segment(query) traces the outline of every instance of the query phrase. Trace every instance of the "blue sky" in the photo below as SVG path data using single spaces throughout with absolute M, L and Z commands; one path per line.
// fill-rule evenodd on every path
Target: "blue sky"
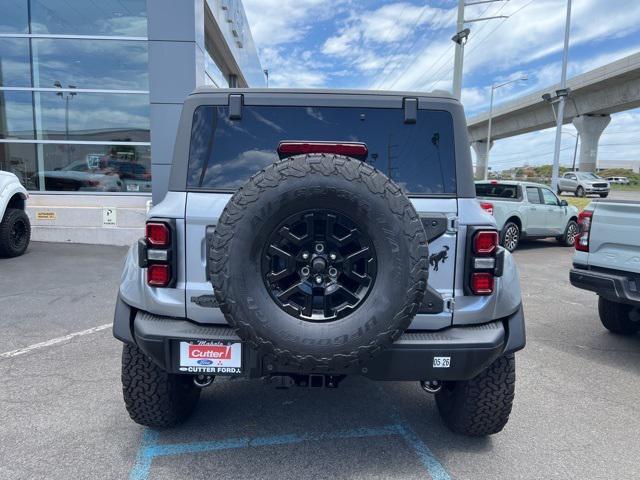
M 400 1 L 308 0 L 243 0 L 255 41 L 264 67 L 270 69 L 270 86 L 291 87 L 369 88 L 426 91 L 436 89 L 450 90 L 453 67 L 453 42 L 449 39 L 454 32 L 457 0 Z M 496 104 L 559 82 L 563 39 L 566 0 L 511 0 L 467 7 L 467 18 L 508 14 L 508 19 L 469 24 L 471 35 L 466 48 L 463 90 L 463 101 L 468 116 L 487 110 L 491 82 L 508 80 L 526 73 L 530 79 L 525 83 L 515 83 L 496 91 Z M 573 0 L 569 77 L 601 66 L 640 50 L 640 0 Z M 496 142 L 491 153 L 492 165 L 497 169 L 525 164 L 552 163 L 554 130 L 550 129 Z M 611 123 L 601 138 L 600 160 L 640 160 L 640 111 L 635 110 L 614 115 Z M 575 129 L 567 124 L 563 138 L 562 164 L 572 161 Z

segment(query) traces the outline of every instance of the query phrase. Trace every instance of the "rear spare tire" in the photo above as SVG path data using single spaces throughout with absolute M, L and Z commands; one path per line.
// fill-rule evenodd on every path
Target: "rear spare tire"
M 221 309 L 229 323 L 243 340 L 266 355 L 280 369 L 335 371 L 349 371 L 368 360 L 396 340 L 409 325 L 421 304 L 427 284 L 428 268 L 427 240 L 420 220 L 412 204 L 395 183 L 366 163 L 347 157 L 314 154 L 289 158 L 276 163 L 255 175 L 233 195 L 221 215 L 208 253 L 210 278 Z

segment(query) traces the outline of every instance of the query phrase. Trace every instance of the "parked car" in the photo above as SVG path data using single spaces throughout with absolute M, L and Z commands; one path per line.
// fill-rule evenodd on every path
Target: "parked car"
M 123 186 L 123 182 L 118 174 L 109 167 L 100 166 L 96 167 L 91 166 L 84 160 L 77 160 L 62 168 L 55 169 L 42 172 L 46 189 L 54 191 L 88 191 L 119 192 L 124 190 Z M 38 178 L 38 173 L 33 176 Z
M 570 281 L 576 287 L 592 291 L 598 294 L 598 309 L 601 322 L 611 332 L 628 335 L 640 331 L 640 201 L 599 201 L 591 203 L 581 214 L 579 220 L 580 230 L 576 240 L 573 267 L 570 273 Z
M 545 185 L 527 182 L 509 181 L 476 182 L 476 194 L 483 208 L 495 217 L 500 236 L 500 244 L 511 252 L 515 250 L 521 238 L 536 238 L 555 237 L 563 246 L 573 246 L 578 227 L 577 223 L 578 211 L 576 207 L 568 205 L 567 201 L 559 198 Z
M 608 196 L 610 189 L 610 185 L 608 181 L 591 172 L 568 172 L 558 179 L 557 192 L 559 196 L 563 192 L 570 192 L 579 197 L 584 197 L 589 194 L 598 194 L 602 199 Z
M 23 254 L 26 250 L 29 244 L 31 235 L 31 229 L 30 222 L 25 210 L 25 203 L 29 196 L 26 190 L 19 181 L 17 176 L 10 172 L 0 171 L 0 257 L 15 257 Z
M 495 220 L 483 212 L 476 200 L 464 112 L 458 100 L 438 95 L 365 92 L 202 88 L 189 96 L 182 109 L 167 196 L 150 210 L 145 237 L 134 245 L 127 256 L 114 317 L 114 336 L 123 342 L 122 376 L 125 404 L 133 421 L 156 428 L 181 423 L 195 408 L 202 388 L 211 384 L 216 376 L 259 378 L 280 386 L 335 387 L 348 375 L 362 375 L 374 380 L 415 381 L 434 396 L 442 419 L 453 431 L 476 437 L 499 432 L 507 423 L 514 396 L 515 374 L 514 352 L 525 346 L 524 320 L 517 268 L 510 254 L 499 246 Z M 388 169 L 386 159 L 391 133 L 400 153 Z M 381 157 L 388 175 L 373 167 Z
M 614 184 L 627 185 L 630 183 L 629 179 L 626 177 L 618 176 L 620 177 L 608 177 L 607 180 L 610 184 Z

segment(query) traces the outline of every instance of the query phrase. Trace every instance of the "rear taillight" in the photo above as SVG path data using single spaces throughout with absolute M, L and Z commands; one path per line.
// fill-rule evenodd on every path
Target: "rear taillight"
M 575 249 L 579 251 L 589 252 L 590 229 L 591 227 L 593 212 L 591 211 L 583 211 L 579 213 L 578 219 L 579 231 L 575 238 Z
M 491 230 L 478 229 L 470 231 L 469 242 L 469 258 L 467 270 L 468 277 L 468 289 L 472 295 L 490 295 L 494 292 L 494 288 L 496 272 L 500 269 L 498 263 L 499 243 L 499 237 L 497 231 Z M 504 258 L 500 255 L 500 259 Z
M 140 260 L 140 267 L 147 267 L 147 282 L 148 286 L 163 288 L 175 286 L 175 281 L 176 267 L 175 262 L 176 256 L 174 251 L 175 247 L 175 241 L 174 237 L 175 225 L 172 220 L 161 221 L 153 220 L 146 223 L 145 238 L 140 240 L 139 248 Z
M 169 227 L 165 223 L 155 222 L 148 222 L 146 225 L 146 238 L 149 245 L 155 247 L 167 247 L 170 245 L 171 235 Z
M 479 231 L 474 235 L 473 246 L 474 252 L 475 254 L 484 256 L 493 254 L 497 249 L 499 240 L 498 235 L 496 231 Z
M 489 214 L 492 215 L 493 215 L 494 209 L 494 207 L 492 203 L 486 202 L 480 202 L 480 207 Z
M 471 276 L 471 281 L 470 285 L 471 289 L 475 295 L 488 295 L 492 293 L 494 289 L 494 277 L 493 273 L 485 272 L 474 272 Z
M 165 264 L 152 264 L 148 266 L 147 273 L 147 281 L 148 285 L 158 287 L 166 287 L 170 283 L 171 277 L 171 269 L 169 265 Z
M 367 146 L 363 143 L 339 142 L 341 143 L 327 142 L 306 142 L 282 141 L 278 146 L 277 151 L 280 158 L 284 158 L 295 155 L 317 153 L 322 153 L 342 155 L 357 158 L 362 160 L 366 159 L 368 152 Z

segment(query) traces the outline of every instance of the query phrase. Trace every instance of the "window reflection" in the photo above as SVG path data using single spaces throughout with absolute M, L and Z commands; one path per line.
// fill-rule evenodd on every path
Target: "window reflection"
M 28 33 L 28 15 L 27 0 L 0 0 L 0 33 Z
M 34 139 L 34 125 L 32 96 L 32 92 L 12 91 L 4 91 L 0 90 L 0 138 L 7 138 L 30 139 Z
M 44 144 L 43 149 L 43 156 L 45 169 L 43 173 L 45 190 L 52 191 L 91 191 L 114 192 L 151 192 L 151 169 L 150 150 L 149 146 L 112 145 L 84 145 Z
M 31 0 L 31 23 L 32 33 L 47 34 L 105 35 L 116 36 L 147 36 L 146 6 L 145 0 L 102 0 L 98 1 L 76 0 Z
M 58 140 L 127 141 L 142 142 L 149 141 L 149 100 L 148 95 L 127 94 L 101 94 L 78 92 L 62 92 L 58 94 L 53 92 L 39 93 L 39 98 L 36 102 L 36 116 L 41 119 L 42 131 L 38 133 L 41 139 Z
M 30 190 L 37 190 L 39 186 L 39 180 L 37 174 L 36 145 L 32 144 L 18 143 L 20 144 L 0 143 L 0 170 L 14 173 L 25 187 Z
M 58 39 L 33 39 L 33 60 L 37 75 L 36 87 L 50 88 L 57 80 L 64 85 L 72 84 L 79 88 L 89 89 L 148 90 L 148 69 L 147 42 L 132 41 Z
M 0 38 L 0 86 L 6 86 L 31 87 L 31 82 L 30 62 L 29 53 L 29 40 L 25 38 Z

